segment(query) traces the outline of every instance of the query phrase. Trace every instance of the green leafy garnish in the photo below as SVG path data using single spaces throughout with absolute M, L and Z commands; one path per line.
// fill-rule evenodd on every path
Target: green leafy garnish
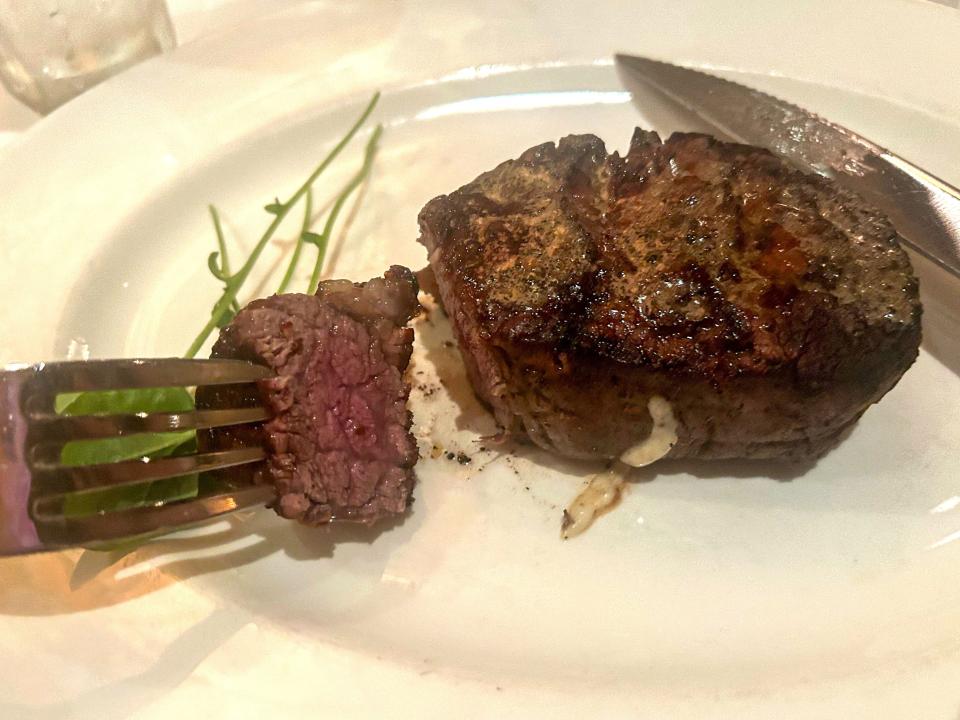
M 346 202 L 352 193 L 359 187 L 369 174 L 383 127 L 378 125 L 374 130 L 365 148 L 363 163 L 360 170 L 350 179 L 335 199 L 321 233 L 312 232 L 309 228 L 312 217 L 312 192 L 308 189 L 306 196 L 304 219 L 291 259 L 277 293 L 284 293 L 289 285 L 305 244 L 314 245 L 317 249 L 317 255 L 307 290 L 309 294 L 315 293 L 318 287 L 327 247 L 335 224 Z
M 195 430 L 164 433 L 144 433 L 99 440 L 84 440 L 67 442 L 61 450 L 61 461 L 64 465 L 73 466 L 118 462 L 144 457 L 156 458 L 191 452 L 196 448 Z M 58 397 L 58 412 L 65 415 L 132 414 L 140 412 L 186 412 L 194 409 L 193 397 L 183 387 L 88 392 Z M 152 504 L 158 500 L 172 500 L 193 497 L 197 492 L 197 475 L 186 476 L 145 483 L 135 486 L 109 488 L 94 492 L 68 494 L 64 500 L 64 513 L 68 516 L 84 515 L 107 510 L 120 510 Z
M 296 243 L 285 273 L 276 294 L 283 294 L 287 290 L 295 272 L 305 242 L 310 242 L 309 236 L 316 235 L 309 230 L 312 222 L 313 204 L 313 196 L 312 189 L 308 188 L 305 198 L 304 218 L 301 226 L 301 230 Z
M 232 271 L 219 211 L 211 204 L 209 209 L 218 248 L 208 256 L 207 269 L 224 287 L 211 311 L 209 319 L 185 353 L 185 357 L 194 357 L 215 329 L 225 327 L 239 310 L 238 294 L 268 243 L 299 200 L 304 198 L 304 213 L 299 235 L 277 293 L 287 292 L 306 244 L 316 246 L 317 254 L 308 287 L 308 293 L 316 293 L 326 252 L 334 226 L 348 199 L 369 175 L 382 129 L 378 124 L 367 141 L 362 166 L 336 196 L 321 233 L 311 231 L 313 216 L 313 183 L 341 152 L 364 124 L 378 102 L 379 93 L 375 93 L 354 124 L 293 194 L 285 201 L 275 198 L 263 208 L 274 218 L 236 273 Z M 100 440 L 70 441 L 61 450 L 61 463 L 72 466 L 118 462 L 146 457 L 155 459 L 194 452 L 197 446 L 196 431 L 178 431 L 167 433 L 145 433 Z M 154 412 L 186 412 L 194 409 L 194 397 L 184 388 L 145 389 L 61 394 L 55 400 L 56 413 L 67 415 L 149 413 Z M 196 497 L 200 479 L 193 475 L 89 492 L 68 494 L 63 502 L 66 516 L 78 516 L 107 511 L 115 511 Z M 96 549 L 132 548 L 145 538 L 97 545 Z
M 278 199 L 266 206 L 266 210 L 275 217 L 255 245 L 248 258 L 236 273 L 222 278 L 225 284 L 224 291 L 214 306 L 209 320 L 186 351 L 185 357 L 194 358 L 214 329 L 220 326 L 223 316 L 228 312 L 264 249 L 279 227 L 286 216 L 311 187 L 314 182 L 342 151 L 357 132 L 372 112 L 379 98 L 379 91 L 372 98 L 360 116 L 344 136 L 293 194 L 283 203 Z
M 183 387 L 128 390 L 86 392 L 75 395 L 70 403 L 58 412 L 69 416 L 107 414 L 132 414 L 140 412 L 166 412 L 189 411 L 194 409 L 193 397 Z M 187 442 L 195 436 L 194 430 L 165 433 L 145 433 L 98 440 L 82 440 L 68 442 L 61 450 L 61 463 L 72 466 L 114 462 L 141 457 L 172 449 Z
M 218 249 L 208 257 L 208 268 L 214 277 L 226 283 L 231 274 L 227 247 L 218 210 L 211 204 L 208 208 L 214 227 Z M 221 318 L 219 327 L 225 327 L 239 310 L 239 303 L 234 299 L 228 312 Z
M 370 172 L 380 136 L 382 132 L 382 126 L 378 125 L 374 130 L 365 148 L 363 164 L 360 169 L 340 192 L 329 213 L 322 231 L 315 241 L 318 249 L 317 256 L 307 292 L 314 295 L 318 287 L 326 251 L 335 223 L 345 203 L 352 193 L 359 187 Z
M 322 241 L 322 236 L 319 234 L 312 231 L 305 231 L 301 233 L 300 238 L 301 242 L 312 244 L 320 248 Z

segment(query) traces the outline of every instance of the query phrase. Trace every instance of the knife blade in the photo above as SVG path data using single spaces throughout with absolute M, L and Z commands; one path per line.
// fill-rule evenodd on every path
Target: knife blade
M 618 54 L 615 58 L 618 71 L 628 87 L 638 82 L 707 124 L 718 137 L 766 148 L 804 170 L 830 177 L 840 185 L 858 194 L 886 214 L 908 246 L 960 278 L 960 191 L 905 159 L 848 129 L 771 95 L 704 72 L 642 57 Z

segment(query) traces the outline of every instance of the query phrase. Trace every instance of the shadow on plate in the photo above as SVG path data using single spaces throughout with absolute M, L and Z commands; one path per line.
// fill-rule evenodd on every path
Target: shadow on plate
M 468 377 L 467 372 L 453 335 L 451 323 L 443 310 L 438 304 L 429 306 L 425 305 L 425 313 L 415 324 L 416 342 L 424 351 L 425 358 L 434 368 L 457 411 L 456 430 L 473 432 L 480 436 L 494 435 L 498 431 L 492 415 L 477 398 Z
M 58 720 L 69 717 L 73 720 L 104 720 L 129 717 L 138 710 L 159 699 L 185 681 L 204 660 L 227 642 L 250 621 L 244 614 L 224 608 L 217 608 L 207 617 L 190 627 L 163 649 L 152 664 L 142 671 L 84 691 L 64 701 L 42 705 L 29 705 L 0 700 L 0 717 L 27 720 Z
M 146 595 L 183 580 L 249 565 L 279 552 L 296 561 L 310 561 L 333 557 L 338 547 L 348 544 L 372 544 L 378 537 L 402 524 L 411 514 L 370 527 L 353 523 L 335 523 L 325 527 L 311 528 L 278 518 L 271 511 L 263 510 L 240 513 L 199 530 L 197 535 L 166 537 L 146 544 L 129 553 L 75 550 L 0 560 L 0 614 L 38 616 L 79 612 L 117 604 Z

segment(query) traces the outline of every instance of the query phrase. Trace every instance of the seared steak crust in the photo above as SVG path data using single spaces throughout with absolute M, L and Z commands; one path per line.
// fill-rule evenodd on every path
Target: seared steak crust
M 416 280 L 408 269 L 395 265 L 385 276 L 362 283 L 331 281 L 322 283 L 316 295 L 284 294 L 251 302 L 223 329 L 213 349 L 213 356 L 245 359 L 271 367 L 277 377 L 258 383 L 259 399 L 273 414 L 254 438 L 239 437 L 242 442 L 261 441 L 268 451 L 268 462 L 257 480 L 274 484 L 277 492 L 274 506 L 279 515 L 313 525 L 340 518 L 370 523 L 382 517 L 405 512 L 414 482 L 413 466 L 417 459 L 417 444 L 410 433 L 411 415 L 405 406 L 410 387 L 402 378 L 412 350 L 413 330 L 404 326 L 419 309 Z M 205 388 L 198 396 L 198 405 L 215 407 L 238 389 Z M 233 445 L 239 438 L 213 430 L 203 440 L 208 447 Z
M 600 138 L 582 134 L 534 147 L 454 192 L 431 200 L 420 214 L 421 242 L 427 247 L 445 308 L 451 317 L 475 389 L 507 430 L 526 433 L 538 445 L 574 457 L 616 457 L 651 432 L 647 401 L 655 393 L 669 400 L 680 423 L 680 437 L 670 456 L 811 458 L 828 449 L 839 433 L 894 385 L 916 356 L 921 334 L 917 282 L 894 229 L 880 213 L 823 177 L 804 174 L 762 149 L 677 133 L 662 144 L 657 134 L 636 130 L 626 157 L 607 153 Z

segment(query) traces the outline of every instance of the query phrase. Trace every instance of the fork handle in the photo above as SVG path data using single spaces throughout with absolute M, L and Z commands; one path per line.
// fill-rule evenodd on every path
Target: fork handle
M 36 527 L 28 513 L 31 485 L 31 476 L 24 456 L 27 428 L 21 410 L 24 383 L 34 373 L 32 368 L 0 372 L 0 554 L 10 554 L 36 551 L 42 547 Z

